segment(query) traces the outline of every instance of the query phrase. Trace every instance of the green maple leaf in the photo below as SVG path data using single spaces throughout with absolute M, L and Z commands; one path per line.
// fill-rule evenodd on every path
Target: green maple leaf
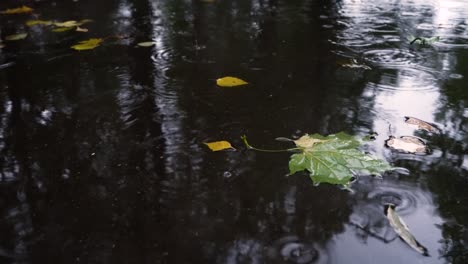
M 343 133 L 340 133 L 324 137 L 318 134 L 306 135 L 295 141 L 294 141 L 301 152 L 292 155 L 289 162 L 289 166 L 290 174 L 305 170 L 309 172 L 310 176 L 314 183 L 326 183 L 347 185 L 356 174 L 367 174 L 378 175 L 393 168 L 385 161 L 375 158 L 370 155 L 364 153 L 357 148 L 363 143 L 352 136 Z

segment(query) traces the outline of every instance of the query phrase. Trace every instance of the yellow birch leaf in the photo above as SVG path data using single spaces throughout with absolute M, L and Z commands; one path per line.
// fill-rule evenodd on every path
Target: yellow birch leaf
M 76 21 L 72 20 L 71 21 L 59 22 L 54 22 L 54 25 L 57 27 L 67 27 L 65 28 L 71 27 L 75 27 L 80 25 L 80 23 Z
M 21 7 L 12 9 L 8 9 L 0 12 L 0 14 L 14 14 L 29 13 L 33 11 L 33 9 L 27 6 L 23 6 Z
M 73 46 L 71 46 L 72 49 L 79 50 L 86 50 L 93 49 L 100 45 L 103 41 L 103 39 L 99 38 L 94 38 L 87 40 L 79 42 L 79 43 Z
M 249 84 L 243 80 L 240 79 L 235 77 L 231 77 L 227 76 L 227 77 L 220 78 L 216 80 L 217 85 L 223 87 L 231 87 L 243 85 Z
M 47 26 L 52 24 L 52 21 L 36 20 L 30 20 L 26 22 L 26 25 L 30 27 L 32 26 L 39 25 L 43 25 Z
M 88 29 L 86 28 L 82 28 L 78 26 L 76 29 L 77 32 L 88 32 Z
M 13 41 L 20 40 L 26 38 L 28 34 L 26 33 L 19 33 L 21 34 L 16 34 L 7 36 L 6 35 L 5 40 L 9 41 Z
M 218 141 L 214 142 L 204 143 L 206 145 L 213 151 L 218 151 L 228 149 L 234 149 L 228 141 Z
M 137 44 L 138 46 L 143 47 L 150 47 L 156 44 L 154 43 L 156 42 L 141 42 Z
M 72 28 L 55 28 L 51 30 L 54 32 L 63 32 L 72 30 L 74 28 L 70 27 Z

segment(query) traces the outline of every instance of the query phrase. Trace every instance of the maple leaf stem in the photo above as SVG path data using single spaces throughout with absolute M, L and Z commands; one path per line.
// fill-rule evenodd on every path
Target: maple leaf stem
M 244 134 L 241 138 L 248 149 L 250 149 L 263 152 L 288 152 L 292 151 L 301 150 L 301 148 L 292 148 L 275 150 L 269 149 L 262 149 L 254 147 L 249 144 L 245 135 Z

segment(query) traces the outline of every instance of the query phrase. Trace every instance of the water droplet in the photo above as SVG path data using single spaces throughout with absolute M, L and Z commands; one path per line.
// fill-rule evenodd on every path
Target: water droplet
M 228 178 L 232 177 L 232 173 L 228 171 L 226 171 L 223 173 L 223 177 Z

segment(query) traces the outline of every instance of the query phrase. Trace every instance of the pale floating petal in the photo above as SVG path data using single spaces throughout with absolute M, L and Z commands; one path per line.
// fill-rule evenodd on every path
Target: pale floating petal
M 232 87 L 237 86 L 249 84 L 247 82 L 241 79 L 234 77 L 227 76 L 227 77 L 220 78 L 216 80 L 217 85 L 223 87 Z
M 9 41 L 13 41 L 25 39 L 28 35 L 27 33 L 20 33 L 18 34 L 10 35 L 5 37 L 5 40 Z
M 428 252 L 426 248 L 419 243 L 409 230 L 408 226 L 404 222 L 398 214 L 394 211 L 394 205 L 386 205 L 385 212 L 390 225 L 399 236 L 403 240 L 412 248 L 418 252 L 423 255 L 428 256 Z
M 206 145 L 213 151 L 218 151 L 228 149 L 234 149 L 231 144 L 227 141 L 215 141 L 217 142 L 213 142 L 203 143 Z

